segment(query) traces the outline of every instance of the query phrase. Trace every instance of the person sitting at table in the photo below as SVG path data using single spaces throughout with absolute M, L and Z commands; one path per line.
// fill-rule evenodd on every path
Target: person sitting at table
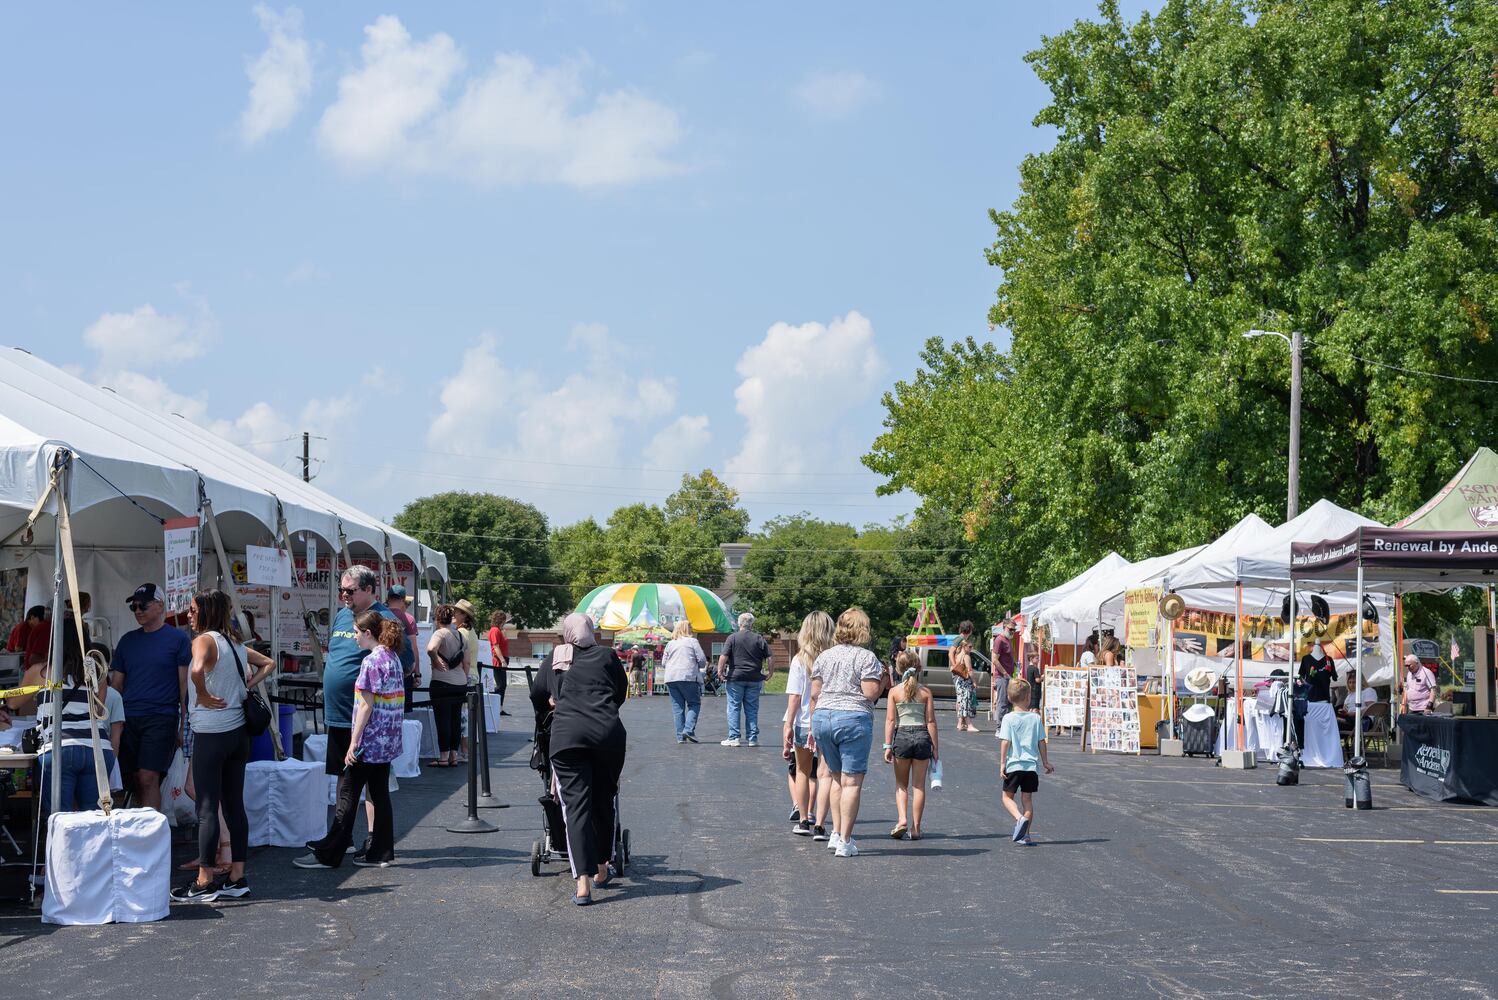
M 1404 665 L 1406 670 L 1405 681 L 1401 694 L 1401 713 L 1425 714 L 1431 710 L 1437 698 L 1437 682 L 1434 675 L 1416 655 L 1410 654 L 1404 658 Z
M 1377 692 L 1371 687 L 1365 686 L 1361 688 L 1361 696 L 1357 690 L 1357 671 L 1353 669 L 1348 671 L 1346 679 L 1346 691 L 1339 712 L 1341 717 L 1348 720 L 1355 719 L 1359 703 L 1361 703 L 1364 720 L 1363 724 L 1366 731 L 1371 722 L 1367 714 L 1369 706 L 1378 703 Z
M 1338 678 L 1334 662 L 1326 653 L 1319 640 L 1302 659 L 1299 666 L 1298 678 L 1306 687 L 1307 707 L 1304 726 L 1303 766 L 1318 768 L 1341 768 L 1344 761 L 1335 713 L 1331 701 L 1331 683 Z

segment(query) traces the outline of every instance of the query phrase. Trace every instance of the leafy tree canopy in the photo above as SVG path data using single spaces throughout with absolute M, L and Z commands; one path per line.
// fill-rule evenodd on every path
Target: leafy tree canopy
M 520 501 L 492 494 L 453 491 L 412 500 L 392 521 L 393 526 L 447 555 L 452 599 L 467 598 L 484 614 L 502 609 L 522 627 L 546 627 L 568 608 L 566 588 L 556 586 L 564 581 L 552 566 L 546 518 L 538 509 Z
M 1170 0 L 1129 24 L 1110 0 L 1097 18 L 1048 39 L 1028 57 L 1052 98 L 1035 122 L 1056 131 L 1053 148 L 1025 159 L 1016 204 L 990 214 L 997 234 L 987 259 L 1003 273 L 989 321 L 1010 331 L 1010 347 L 928 339 L 916 374 L 885 395 L 886 425 L 864 463 L 887 477 L 884 492 L 910 489 L 935 506 L 956 511 L 974 547 L 972 571 L 984 599 L 1009 604 L 1073 575 L 1110 548 L 1136 559 L 1211 539 L 1248 511 L 1284 519 L 1289 355 L 1279 338 L 1243 339 L 1247 329 L 1300 330 L 1305 335 L 1301 478 L 1302 507 L 1320 496 L 1387 522 L 1411 511 L 1498 429 L 1490 386 L 1428 376 L 1491 379 L 1498 363 L 1491 327 L 1498 316 L 1498 6 L 1486 0 L 1386 4 L 1377 0 Z

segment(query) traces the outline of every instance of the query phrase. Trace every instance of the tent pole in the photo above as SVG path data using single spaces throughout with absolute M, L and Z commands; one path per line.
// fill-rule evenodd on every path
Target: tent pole
M 1363 708 L 1361 701 L 1363 678 L 1363 657 L 1365 644 L 1362 613 L 1365 587 L 1363 562 L 1360 554 L 1357 575 L 1357 602 L 1355 616 L 1355 631 L 1357 642 L 1355 689 L 1354 746 L 1354 757 L 1362 757 L 1362 730 Z
M 1242 692 L 1243 678 L 1242 594 L 1242 586 L 1240 582 L 1235 584 L 1236 600 L 1235 629 L 1235 641 L 1237 648 L 1237 672 L 1235 688 L 1236 712 L 1236 729 L 1233 749 L 1241 750 L 1245 748 Z
M 61 685 L 62 675 L 64 622 L 63 547 L 61 516 L 68 492 L 71 455 L 65 451 L 59 451 L 57 458 L 57 491 L 54 497 L 54 591 L 49 678 L 54 685 Z M 61 778 L 62 742 L 61 716 L 63 700 L 55 687 L 51 699 L 52 715 L 52 762 L 50 792 L 50 814 L 61 813 Z
M 1395 593 L 1395 627 L 1396 631 L 1395 662 L 1393 669 L 1394 682 L 1391 691 L 1390 703 L 1391 707 L 1391 720 L 1393 716 L 1393 707 L 1399 704 L 1398 697 L 1403 665 L 1404 632 L 1402 600 L 1402 593 Z
M 1288 645 L 1285 687 L 1289 688 L 1293 694 L 1294 679 L 1297 671 L 1298 631 L 1298 602 L 1295 581 L 1292 575 L 1289 584 Z M 1285 736 L 1280 747 L 1286 746 L 1293 731 L 1293 706 L 1291 719 L 1284 720 L 1286 728 Z

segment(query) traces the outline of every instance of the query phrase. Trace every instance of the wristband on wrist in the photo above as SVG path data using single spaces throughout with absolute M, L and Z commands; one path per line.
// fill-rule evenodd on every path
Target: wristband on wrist
M 892 749 L 892 743 L 884 743 L 881 749 Z

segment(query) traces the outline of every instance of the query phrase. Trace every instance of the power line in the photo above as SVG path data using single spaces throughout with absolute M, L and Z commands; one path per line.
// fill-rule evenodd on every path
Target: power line
M 1435 372 L 1412 369 L 1363 357 L 1336 346 L 1308 340 L 1313 346 L 1345 355 L 1366 364 L 1406 374 L 1470 384 L 1491 385 L 1498 385 L 1498 380 L 1483 379 L 1458 376 Z
M 762 551 L 770 551 L 778 553 L 831 553 L 853 555 L 912 553 L 939 554 L 968 551 L 965 547 L 936 548 L 900 547 L 877 549 L 839 548 L 789 548 L 760 543 L 751 543 L 760 545 Z M 422 536 L 437 536 L 484 540 L 526 542 L 561 545 L 591 544 L 588 540 L 568 540 L 531 536 L 501 536 L 422 529 L 418 534 Z M 662 543 L 646 543 L 635 547 L 640 548 L 679 551 L 720 551 L 719 546 L 678 546 Z

